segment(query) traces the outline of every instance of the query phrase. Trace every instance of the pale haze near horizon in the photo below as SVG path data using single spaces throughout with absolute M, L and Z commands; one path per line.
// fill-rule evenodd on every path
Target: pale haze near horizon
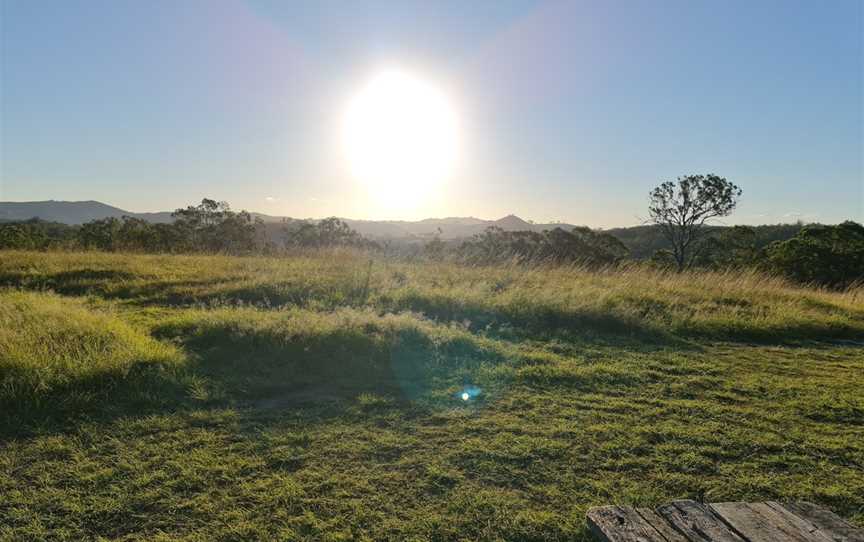
M 740 209 L 724 223 L 864 220 L 862 1 L 829 2 L 479 2 L 282 2 L 258 0 L 119 2 L 100 1 L 56 2 L 1 0 L 2 60 L 0 67 L 0 200 L 97 200 L 135 212 L 172 210 L 209 197 L 230 202 L 234 208 L 295 217 L 339 216 L 360 219 L 415 219 L 450 216 L 496 218 L 511 213 L 540 222 L 561 221 L 598 227 L 633 225 L 645 217 L 648 191 L 659 182 L 689 173 L 718 173 L 743 187 Z M 451 173 L 423 198 L 396 206 L 384 204 L 348 171 L 338 135 L 347 102 L 378 72 L 394 68 L 414 74 L 446 94 L 459 119 L 459 152 Z

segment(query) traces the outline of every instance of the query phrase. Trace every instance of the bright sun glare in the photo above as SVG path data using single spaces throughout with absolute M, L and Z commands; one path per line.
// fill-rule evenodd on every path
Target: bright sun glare
M 387 205 L 417 205 L 445 180 L 452 170 L 457 153 L 458 125 L 456 115 L 446 96 L 435 86 L 402 71 L 386 71 L 373 78 L 349 103 L 344 120 L 343 142 L 352 175 L 366 186 L 372 197 Z

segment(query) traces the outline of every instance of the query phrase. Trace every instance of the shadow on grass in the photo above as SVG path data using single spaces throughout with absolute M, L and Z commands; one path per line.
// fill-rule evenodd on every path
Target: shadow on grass
M 52 290 L 65 295 L 78 295 L 90 293 L 101 295 L 106 293 L 108 285 L 115 281 L 125 281 L 140 278 L 136 275 L 119 270 L 80 269 L 48 274 L 35 274 L 24 272 L 9 271 L 0 273 L 0 286 L 5 286 L 33 290 Z
M 80 421 L 92 419 L 107 420 L 132 414 L 144 415 L 176 408 L 184 403 L 188 395 L 188 383 L 182 374 L 175 369 L 150 362 L 134 362 L 124 371 L 107 371 L 78 378 L 72 381 L 56 385 L 47 390 L 36 390 L 21 388 L 4 392 L 0 405 L 3 415 L 0 419 L 0 437 L 19 437 L 34 433 L 56 432 Z M 20 373 L 19 382 L 26 379 L 26 369 L 7 365 L 0 376 L 0 380 L 11 382 L 16 381 L 16 373 Z
M 531 334 L 578 335 L 604 334 L 663 342 L 673 337 L 643 319 L 623 316 L 610 311 L 585 310 L 565 310 L 552 306 L 512 304 L 494 307 L 479 302 L 441 296 L 410 295 L 394 303 L 389 308 L 395 311 L 406 310 L 420 313 L 433 320 L 444 322 L 462 322 L 472 331 L 493 330 L 507 332 L 523 331 Z
M 312 305 L 325 309 L 344 307 L 363 307 L 369 305 L 369 284 L 351 281 L 337 284 L 335 288 L 299 282 L 278 282 L 229 287 L 241 277 L 227 277 L 204 279 L 162 280 L 115 270 L 80 269 L 41 275 L 18 272 L 0 273 L 0 285 L 40 291 L 50 290 L 62 295 L 93 295 L 108 299 L 122 300 L 141 307 L 256 306 L 260 308 L 308 307 Z M 581 310 L 569 311 L 547 306 L 522 306 L 512 305 L 497 307 L 457 298 L 416 294 L 394 301 L 385 298 L 376 304 L 378 309 L 391 312 L 412 311 L 439 322 L 465 324 L 473 332 L 519 332 L 525 336 L 541 334 L 564 337 L 576 334 L 583 336 L 611 334 L 621 337 L 653 342 L 675 342 L 673 336 L 644 319 L 622 316 L 612 312 Z
M 560 339 L 545 345 L 536 337 L 526 344 L 525 352 L 541 352 L 536 356 L 521 352 L 519 335 L 496 342 L 455 328 L 441 327 L 407 316 L 378 317 L 374 313 L 349 311 L 349 316 L 318 321 L 316 312 L 295 331 L 289 325 L 301 316 L 240 310 L 223 312 L 223 319 L 213 318 L 211 311 L 198 311 L 160 323 L 154 330 L 155 337 L 179 345 L 186 354 L 186 362 L 173 367 L 139 361 L 123 372 L 104 372 L 52 387 L 48 390 L 5 394 L 0 434 L 10 436 L 58 431 L 80 422 L 208 408 L 238 407 L 264 411 L 306 410 L 334 412 L 360 395 L 386 396 L 402 411 L 423 412 L 460 405 L 460 391 L 477 385 L 484 390 L 505 390 L 508 386 L 553 387 L 584 391 L 638 387 L 652 380 L 635 375 L 623 364 L 591 358 L 587 351 L 598 346 L 585 337 Z M 615 348 L 627 344 L 647 353 L 663 346 L 617 342 Z M 16 379 L 9 368 L 8 381 L 26 381 L 25 375 Z M 563 367 L 555 361 L 566 358 L 575 361 Z
M 187 353 L 187 363 L 174 367 L 135 361 L 123 371 L 107 371 L 83 377 L 44 390 L 10 389 L 2 395 L 0 436 L 19 437 L 29 434 L 62 431 L 83 421 L 106 421 L 120 417 L 136 417 L 195 409 L 235 407 L 268 410 L 292 408 L 318 408 L 324 403 L 339 403 L 365 393 L 389 396 L 406 409 L 434 408 L 436 401 L 453 402 L 452 387 L 475 382 L 479 368 L 507 362 L 502 356 L 463 337 L 433 338 L 416 329 L 382 330 L 371 326 L 344 329 L 337 327 L 324 334 L 287 338 L 266 331 L 242 333 L 228 323 L 195 328 L 174 322 L 156 328 L 157 337 L 180 344 Z M 0 379 L 9 382 L 27 382 L 26 369 L 7 365 Z
M 383 312 L 414 312 L 438 323 L 463 325 L 469 332 L 488 334 L 520 340 L 539 337 L 566 341 L 663 345 L 687 348 L 695 340 L 723 341 L 762 344 L 797 345 L 803 341 L 850 340 L 864 340 L 862 329 L 853 325 L 816 321 L 792 321 L 777 325 L 750 324 L 745 321 L 665 321 L 662 315 L 673 311 L 668 307 L 647 306 L 630 314 L 592 307 L 563 308 L 552 305 L 513 303 L 499 305 L 456 297 L 415 294 L 396 299 L 383 296 L 368 302 L 368 292 L 361 286 L 344 285 L 338 292 L 318 290 L 307 285 L 259 284 L 254 286 L 225 290 L 216 294 L 199 296 L 195 301 L 198 305 L 251 305 L 263 308 L 298 307 L 303 308 L 311 306 L 332 310 L 342 307 L 371 307 Z
M 178 341 L 197 360 L 193 364 L 195 373 L 218 384 L 216 392 L 239 398 L 266 397 L 294 390 L 300 391 L 312 388 L 357 391 L 378 390 L 397 393 L 406 400 L 414 401 L 426 398 L 436 388 L 470 378 L 482 366 L 506 363 L 502 355 L 479 344 L 471 337 L 458 334 L 431 337 L 424 329 L 405 326 L 400 322 L 389 327 L 373 318 L 356 323 L 337 325 L 328 329 L 297 333 L 280 328 L 238 327 L 238 321 L 210 322 L 202 326 L 195 322 L 169 322 L 156 328 L 155 335 L 164 340 Z
M 87 269 L 78 269 L 48 274 L 38 274 L 14 271 L 0 272 L 0 286 L 39 291 L 49 291 L 68 296 L 92 295 L 111 300 L 131 301 L 133 305 L 145 307 L 156 306 L 179 307 L 252 305 L 262 307 L 306 306 L 314 301 L 330 307 L 362 305 L 368 296 L 368 287 L 347 287 L 336 293 L 332 288 L 316 287 L 308 284 L 285 282 L 265 283 L 235 288 L 223 288 L 244 278 L 233 276 L 198 279 L 167 280 L 115 270 Z
M 79 269 L 44 275 L 36 275 L 16 271 L 0 273 L 0 285 L 33 290 L 50 290 L 65 295 L 91 295 L 120 300 L 142 307 L 255 306 L 264 309 L 292 307 L 332 310 L 342 307 L 367 307 L 390 312 L 412 311 L 438 322 L 463 324 L 469 331 L 524 338 L 537 337 L 566 340 L 616 341 L 682 346 L 691 340 L 705 340 L 763 344 L 795 345 L 807 341 L 845 340 L 864 341 L 864 333 L 859 326 L 827 321 L 789 321 L 781 324 L 749 323 L 747 319 L 707 321 L 669 320 L 675 310 L 655 300 L 630 312 L 588 307 L 565 308 L 537 303 L 518 303 L 496 304 L 444 295 L 415 292 L 395 299 L 383 294 L 370 300 L 369 284 L 350 280 L 329 286 L 297 282 L 277 282 L 235 286 L 243 277 L 225 277 L 202 279 L 161 280 L 117 270 Z M 839 310 L 827 303 L 805 299 L 809 306 L 827 312 Z M 850 312 L 853 323 L 864 319 L 864 310 Z
M 68 296 L 94 295 L 109 300 L 133 301 L 137 306 L 180 306 L 198 304 L 217 298 L 214 296 L 201 296 L 181 290 L 214 287 L 237 280 L 230 277 L 203 279 L 169 280 L 151 280 L 143 276 L 116 270 L 80 269 L 78 270 L 36 275 L 22 272 L 0 272 L 0 286 L 16 288 L 33 291 L 49 291 Z

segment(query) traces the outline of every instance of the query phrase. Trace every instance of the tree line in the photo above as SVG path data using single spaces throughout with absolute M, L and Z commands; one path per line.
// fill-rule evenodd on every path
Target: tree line
M 637 259 L 669 270 L 756 268 L 801 282 L 841 288 L 864 282 L 864 226 L 850 220 L 838 225 L 716 226 L 707 221 L 730 214 L 736 206 L 742 190 L 724 178 L 711 174 L 693 175 L 662 183 L 650 193 L 649 226 L 603 232 L 584 227 L 538 231 L 506 231 L 493 226 L 463 242 L 444 242 L 440 231 L 409 255 L 429 260 L 447 260 L 480 265 L 493 265 L 508 262 L 523 263 L 578 264 L 590 267 L 606 267 Z M 393 247 L 366 238 L 335 217 L 318 221 L 285 221 L 277 238 L 265 232 L 264 222 L 245 211 L 233 211 L 228 203 L 204 198 L 200 204 L 175 210 L 172 223 L 152 223 L 133 217 L 98 219 L 76 226 L 38 220 L 0 223 L 0 248 L 39 250 L 74 249 L 167 253 L 279 254 L 290 250 L 341 247 L 405 256 Z
M 628 249 L 614 236 L 585 227 L 575 227 L 568 231 L 562 228 L 556 228 L 542 232 L 530 231 L 505 231 L 499 227 L 491 226 L 484 231 L 463 242 L 454 249 L 452 257 L 466 263 L 481 264 L 498 264 L 506 262 L 529 263 L 548 263 L 555 264 L 576 263 L 594 267 L 614 265 L 624 260 L 628 255 Z M 442 250 L 440 238 L 435 237 L 425 246 L 427 256 L 436 259 L 442 259 L 445 254 Z
M 715 174 L 682 176 L 675 181 L 665 181 L 650 192 L 649 216 L 651 222 L 659 228 L 671 248 L 658 250 L 652 258 L 655 264 L 670 266 L 679 272 L 689 269 L 704 267 L 755 267 L 766 271 L 784 275 L 793 280 L 836 288 L 843 288 L 864 283 L 864 226 L 852 221 L 846 221 L 838 225 L 814 225 L 802 227 L 793 238 L 782 241 L 775 241 L 759 250 L 756 245 L 756 233 L 753 228 L 738 226 L 724 230 L 718 235 L 712 235 L 708 225 L 709 220 L 730 215 L 736 207 L 742 191 L 737 185 Z
M 117 252 L 242 254 L 274 254 L 284 249 L 299 248 L 350 247 L 375 250 L 380 248 L 378 244 L 361 236 L 336 217 L 314 222 L 299 221 L 283 224 L 281 246 L 267 237 L 262 220 L 245 211 L 233 211 L 228 203 L 204 198 L 200 204 L 179 209 L 172 213 L 172 223 L 152 223 L 139 218 L 127 216 L 98 219 L 76 226 L 36 219 L 0 223 L 0 249 L 48 250 L 55 249 L 78 249 Z

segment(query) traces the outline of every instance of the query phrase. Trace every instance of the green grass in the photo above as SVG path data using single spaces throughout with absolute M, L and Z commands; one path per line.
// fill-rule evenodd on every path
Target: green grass
M 794 287 L 780 280 L 751 273 L 665 274 L 637 268 L 595 273 L 575 268 L 466 267 L 384 261 L 344 252 L 301 255 L 288 259 L 13 252 L 0 252 L 0 513 L 0 540 L 588 540 L 584 514 L 589 506 L 613 502 L 651 504 L 684 497 L 712 500 L 802 499 L 822 504 L 864 526 L 864 294 L 861 290 L 839 293 Z M 467 402 L 459 397 L 468 387 L 482 391 Z
M 135 398 L 145 401 L 165 394 L 171 371 L 184 361 L 179 350 L 129 326 L 114 315 L 90 310 L 78 300 L 70 300 L 47 294 L 8 291 L 0 293 L 0 367 L 3 377 L 0 381 L 0 408 L 5 413 L 0 428 L 10 430 L 25 420 L 56 417 L 92 406 L 102 406 L 110 394 L 126 403 Z

